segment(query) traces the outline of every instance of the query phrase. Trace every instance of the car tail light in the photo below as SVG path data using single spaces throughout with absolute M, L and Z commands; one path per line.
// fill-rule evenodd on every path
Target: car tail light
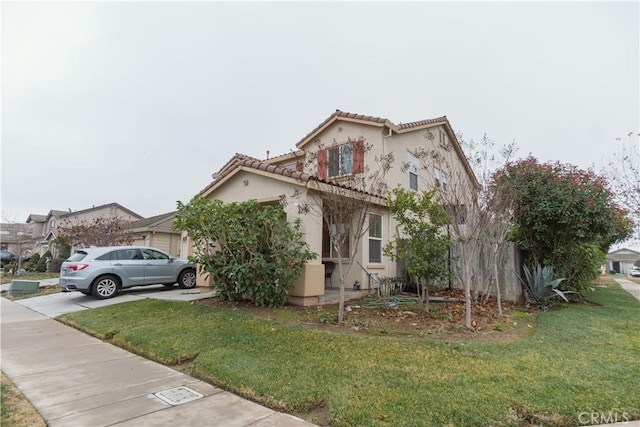
M 88 264 L 73 264 L 66 267 L 69 269 L 75 271 L 79 271 L 84 269 L 88 267 L 90 265 Z

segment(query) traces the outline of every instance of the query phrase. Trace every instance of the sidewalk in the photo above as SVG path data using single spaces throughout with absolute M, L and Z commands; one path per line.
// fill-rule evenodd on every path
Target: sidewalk
M 150 361 L 64 325 L 27 307 L 0 297 L 0 323 L 2 342 L 1 369 L 33 405 L 49 426 L 189 426 L 212 425 L 265 427 L 270 426 L 313 426 L 304 420 L 266 408 L 160 364 Z M 23 303 L 49 297 L 45 296 L 19 301 Z M 66 297 L 72 294 L 58 294 Z
M 640 300 L 640 285 L 631 281 L 627 279 L 625 279 L 615 278 L 616 282 L 625 290 Z

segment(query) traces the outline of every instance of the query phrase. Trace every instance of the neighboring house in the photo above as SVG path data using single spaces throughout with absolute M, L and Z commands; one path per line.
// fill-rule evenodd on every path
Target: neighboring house
M 30 225 L 21 223 L 2 223 L 0 226 L 0 249 L 8 251 L 18 256 L 29 257 L 33 252 L 35 246 L 30 231 Z
M 0 240 L 2 248 L 18 254 L 31 255 L 36 253 L 43 254 L 49 249 L 55 258 L 57 249 L 54 242 L 57 236 L 57 227 L 67 224 L 76 224 L 84 221 L 89 222 L 101 217 L 118 217 L 127 222 L 141 220 L 143 217 L 117 203 L 111 203 L 78 211 L 50 210 L 47 215 L 31 214 L 24 224 L 1 224 L 2 233 Z
M 150 246 L 164 251 L 176 257 L 181 257 L 181 233 L 172 231 L 172 226 L 175 216 L 175 212 L 168 213 L 129 223 L 127 226 L 132 232 L 134 236 L 133 245 Z
M 627 274 L 631 268 L 635 263 L 640 261 L 640 252 L 626 248 L 623 248 L 610 252 L 606 256 L 606 268 L 607 272 L 614 271 L 618 273 Z
M 41 254 L 49 250 L 55 258 L 57 249 L 54 243 L 57 236 L 57 227 L 79 224 L 83 222 L 89 223 L 98 218 L 119 218 L 125 222 L 131 222 L 145 218 L 117 203 L 107 204 L 78 211 L 56 211 L 52 210 L 47 217 L 47 222 L 45 226 L 45 234 L 41 248 Z
M 347 113 L 338 110 L 300 140 L 296 145 L 297 150 L 288 154 L 261 160 L 238 153 L 213 175 L 214 180 L 200 192 L 200 196 L 231 202 L 239 202 L 254 199 L 262 203 L 278 203 L 282 197 L 296 193 L 302 202 L 314 203 L 313 194 L 329 191 L 329 186 L 340 186 L 345 176 L 356 176 L 379 166 L 376 159 L 392 152 L 396 161 L 386 176 L 386 184 L 389 189 L 400 186 L 418 191 L 427 190 L 439 185 L 446 187 L 450 178 L 447 174 L 457 174 L 465 179 L 469 189 L 476 188 L 478 184 L 448 120 L 444 117 L 402 124 L 395 124 L 383 118 Z M 303 305 L 319 304 L 331 284 L 337 286 L 339 280 L 337 272 L 329 279 L 325 280 L 325 263 L 337 261 L 337 255 L 329 243 L 328 227 L 323 224 L 322 216 L 316 213 L 299 213 L 297 203 L 288 203 L 283 207 L 288 221 L 300 218 L 306 238 L 311 250 L 319 254 L 318 258 L 307 263 L 301 276 L 290 293 L 290 302 Z M 400 274 L 401 267 L 383 254 L 382 248 L 397 232 L 395 221 L 389 216 L 384 198 L 371 197 L 370 231 L 363 237 L 346 280 L 346 286 L 351 289 L 358 281 L 361 291 L 367 292 L 374 285 L 368 274 L 392 277 Z M 419 159 L 416 153 L 426 149 L 437 158 L 447 160 L 448 170 L 429 156 Z M 340 250 L 345 257 L 354 254 L 353 235 Z M 183 241 L 183 254 L 189 250 L 191 242 Z M 210 285 L 201 277 L 199 286 Z M 429 164 L 424 169 L 424 160 Z

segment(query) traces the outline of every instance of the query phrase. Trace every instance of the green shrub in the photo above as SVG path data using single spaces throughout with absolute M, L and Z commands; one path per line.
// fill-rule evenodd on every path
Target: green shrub
M 46 272 L 47 268 L 47 262 L 51 260 L 53 255 L 51 253 L 48 249 L 40 258 L 37 263 L 36 266 L 36 272 Z
M 256 200 L 239 203 L 226 204 L 219 200 L 214 200 L 196 197 L 187 206 L 179 202 L 174 224 L 175 230 L 186 231 L 194 242 L 194 255 L 189 258 L 200 266 L 212 277 L 220 295 L 230 300 L 249 299 L 257 306 L 279 307 L 285 304 L 288 294 L 296 278 L 300 276 L 305 262 L 316 257 L 304 240 L 299 219 L 293 224 L 286 221 L 284 213 L 280 206 L 259 204 Z M 216 250 L 211 249 L 214 241 Z
M 35 253 L 27 263 L 26 268 L 27 270 L 33 272 L 37 271 L 36 268 L 38 263 L 40 259 L 40 255 L 39 253 Z
M 15 268 L 16 270 L 16 265 L 12 263 L 8 263 L 3 266 L 3 271 L 6 273 L 12 272 L 12 274 L 14 274 L 16 273 Z

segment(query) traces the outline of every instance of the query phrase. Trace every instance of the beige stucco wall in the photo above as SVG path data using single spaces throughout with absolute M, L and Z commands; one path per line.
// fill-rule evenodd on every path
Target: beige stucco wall
M 63 216 L 57 221 L 57 225 L 61 225 L 66 221 L 73 223 L 81 221 L 92 221 L 95 219 L 105 217 L 105 218 L 118 217 L 125 221 L 135 221 L 141 219 L 124 211 L 117 207 L 111 206 L 106 206 L 101 208 L 82 213 L 73 213 Z

